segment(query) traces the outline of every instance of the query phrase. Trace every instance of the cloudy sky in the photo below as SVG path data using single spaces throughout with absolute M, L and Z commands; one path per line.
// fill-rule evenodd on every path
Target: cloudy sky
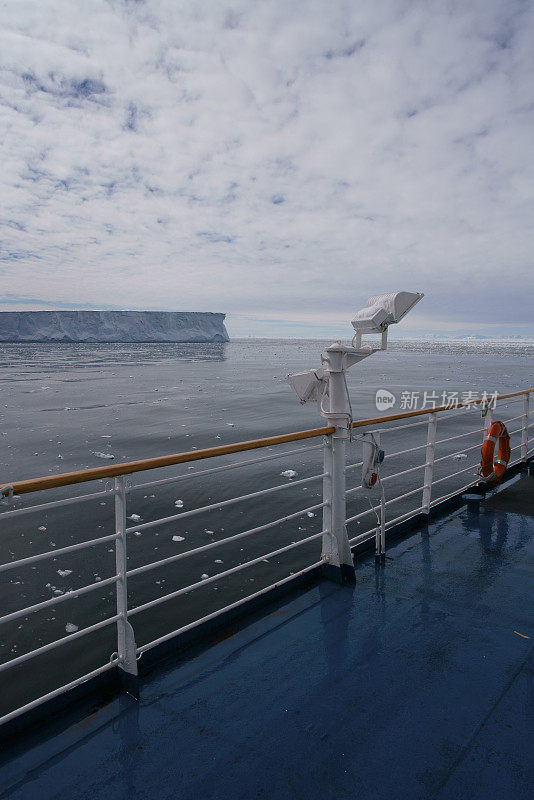
M 534 334 L 534 3 L 529 0 L 209 0 L 0 0 L 0 226 L 0 309 L 96 308 L 225 311 L 230 335 L 323 335 L 348 331 L 347 322 L 371 293 L 399 289 L 425 292 L 425 298 L 404 325 L 404 332 Z

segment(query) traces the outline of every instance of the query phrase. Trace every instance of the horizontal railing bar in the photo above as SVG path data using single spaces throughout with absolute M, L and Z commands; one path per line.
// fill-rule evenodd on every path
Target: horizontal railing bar
M 520 428 L 513 431 L 508 431 L 510 437 L 515 434 L 522 433 L 523 429 L 521 428 Z
M 1 717 L 0 718 L 0 725 L 6 723 L 20 715 L 37 707 L 47 701 L 55 698 L 89 680 L 115 667 L 118 660 L 114 660 L 109 663 L 102 666 L 44 695 L 39 698 L 24 705 Z
M 349 545 L 357 544 L 369 540 L 374 539 L 376 535 L 376 526 L 364 532 L 359 534 L 351 539 L 349 539 Z
M 204 506 L 184 512 L 126 528 L 126 533 L 138 532 L 139 531 L 175 521 L 185 519 L 209 511 L 232 505 L 239 502 L 271 494 L 293 487 L 309 483 L 326 477 L 327 473 L 321 473 L 321 474 L 302 479 L 244 495 Z
M 311 565 L 288 576 L 252 594 L 186 625 L 137 648 L 137 654 L 143 653 L 157 645 L 169 640 L 179 635 L 215 618 L 273 590 L 323 565 L 325 560 L 321 560 Z
M 250 459 L 205 470 L 194 471 L 184 474 L 140 484 L 135 484 L 131 489 L 143 489 L 172 483 L 199 476 L 203 476 L 223 471 L 226 471 L 267 461 L 304 453 L 323 448 L 322 444 L 309 447 L 299 448 L 254 459 Z
M 467 467 L 461 470 L 457 471 L 439 479 L 433 481 L 432 486 L 446 481 L 461 474 L 474 470 L 478 465 L 476 464 L 472 464 Z
M 88 548 L 88 547 L 112 541 L 118 538 L 119 534 L 115 533 L 91 540 L 86 541 L 54 550 L 17 560 L 12 562 L 8 562 L 0 565 L 0 572 L 2 572 L 17 567 L 25 566 L 38 561 Z
M 528 415 L 522 414 L 519 415 L 511 418 L 510 419 L 502 420 L 505 425 L 507 425 L 513 421 L 517 421 L 519 419 L 523 419 Z
M 375 433 L 388 433 L 406 429 L 423 425 L 427 424 L 427 420 L 422 420 L 417 422 L 404 425 L 397 426 L 385 428 L 381 428 L 365 432 L 370 434 Z
M 425 488 L 424 484 L 423 486 L 417 488 L 401 495 L 395 497 L 385 502 L 386 507 L 387 506 L 393 503 L 411 496 L 420 492 Z
M 67 591 L 61 595 L 59 595 L 26 608 L 8 614 L 0 618 L 0 624 L 5 623 L 26 616 L 26 615 L 58 604 L 67 600 L 75 599 L 80 596 L 84 595 L 99 588 L 115 583 L 119 580 L 119 576 L 114 576 L 77 589 Z
M 128 617 L 189 592 L 240 571 L 258 563 L 286 552 L 323 536 L 326 531 L 321 532 L 286 546 L 227 570 L 183 588 L 162 597 L 147 602 L 128 611 Z
M 359 462 L 352 464 L 346 466 L 345 471 L 346 472 L 349 470 L 360 467 L 363 465 L 363 461 Z
M 529 394 L 534 391 L 534 388 L 527 389 L 495 397 L 491 396 L 475 399 L 471 401 L 457 404 L 453 409 L 446 405 L 406 412 L 389 415 L 382 417 L 373 418 L 357 421 L 353 421 L 352 426 L 354 428 L 365 427 L 372 424 L 382 425 L 390 421 L 395 421 L 399 419 L 404 419 L 446 411 L 456 410 L 458 408 L 466 408 L 470 406 L 475 406 L 485 402 L 492 402 L 517 396 Z
M 416 515 L 421 512 L 424 511 L 425 507 L 421 506 L 397 517 L 387 522 L 385 526 L 386 530 L 399 523 L 411 517 Z
M 364 488 L 363 485 L 359 485 L 355 487 L 353 487 L 345 491 L 345 495 L 347 496 L 354 493 L 361 491 Z
M 417 450 L 426 449 L 428 445 L 426 443 L 421 445 L 401 451 L 397 451 L 393 453 L 386 453 L 384 460 L 417 451 Z
M 192 550 L 177 554 L 161 560 L 132 569 L 127 572 L 127 577 L 131 577 L 163 565 L 177 561 L 185 558 L 243 538 L 250 535 L 258 533 L 323 507 L 327 504 L 325 503 L 320 503 L 265 524 L 225 538 L 220 540 L 215 541 Z
M 455 496 L 461 494 L 468 489 L 474 486 L 478 481 L 474 480 L 461 488 L 453 491 L 445 495 L 441 496 L 437 498 L 431 502 L 430 506 L 433 507 L 439 503 Z
M 12 667 L 29 659 L 45 653 L 60 646 L 77 639 L 102 628 L 118 620 L 121 616 L 117 614 L 93 625 L 89 626 L 62 638 L 29 652 L 9 661 L 0 664 L 0 672 Z
M 98 492 L 49 502 L 32 506 L 24 507 L 5 512 L 0 512 L 0 521 L 7 518 L 17 515 L 21 515 L 33 512 L 40 511 L 46 512 L 53 508 L 69 505 L 95 499 L 102 497 L 113 497 L 113 491 L 108 491 L 104 490 Z
M 478 429 L 454 436 L 441 439 L 436 441 L 436 445 L 456 440 L 456 439 L 463 438 L 474 435 L 478 433 L 484 433 L 486 429 L 482 428 L 483 429 Z
M 442 422 L 446 422 L 453 421 L 461 416 L 463 416 L 477 410 L 476 405 L 472 405 L 468 404 L 468 406 L 462 410 L 458 411 L 453 414 L 449 414 L 444 418 L 440 418 Z M 461 406 L 452 406 L 449 411 L 455 411 Z
M 517 399 L 511 400 L 507 403 L 499 407 L 502 408 L 507 408 L 508 406 L 518 402 L 521 402 L 521 398 L 519 396 Z M 524 393 L 528 393 L 529 390 L 524 390 Z M 523 392 L 520 393 L 523 394 Z
M 461 454 L 465 454 L 473 450 L 480 449 L 482 445 L 477 444 L 472 446 L 471 446 L 447 455 L 434 459 L 434 464 L 444 461 L 452 459 L 456 456 Z
M 346 519 L 345 524 L 348 524 L 365 516 L 371 513 L 375 513 L 376 515 L 376 510 L 373 508 L 371 508 L 354 516 L 350 517 Z
M 391 475 L 385 476 L 380 479 L 382 483 L 384 482 L 410 473 L 424 468 L 429 465 L 427 463 L 423 463 L 423 464 L 413 467 Z
M 272 446 L 332 434 L 336 431 L 334 426 L 318 428 L 231 444 L 129 462 L 123 462 L 108 466 L 49 476 L 3 484 L 0 488 L 0 495 L 6 495 L 9 486 L 12 486 L 14 494 L 23 494 L 53 488 L 101 479 L 111 478 L 143 471 L 171 466 L 179 464 Z

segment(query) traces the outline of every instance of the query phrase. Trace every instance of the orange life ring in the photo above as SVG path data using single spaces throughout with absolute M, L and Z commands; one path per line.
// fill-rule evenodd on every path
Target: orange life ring
M 497 421 L 492 423 L 486 434 L 481 451 L 480 475 L 487 481 L 499 482 L 505 472 L 510 456 L 510 438 L 504 422 Z M 493 458 L 496 443 L 498 443 L 497 457 Z

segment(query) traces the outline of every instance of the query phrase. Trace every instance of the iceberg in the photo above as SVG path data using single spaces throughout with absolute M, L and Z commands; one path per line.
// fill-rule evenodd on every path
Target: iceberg
M 0 342 L 190 342 L 228 342 L 229 338 L 224 323 L 225 313 L 197 312 L 110 311 L 22 311 L 18 312 L 0 312 Z

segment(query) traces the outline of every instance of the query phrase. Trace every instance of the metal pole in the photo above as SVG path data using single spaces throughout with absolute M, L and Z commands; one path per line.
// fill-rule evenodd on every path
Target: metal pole
M 337 558 L 337 544 L 332 532 L 332 436 L 323 436 L 323 471 L 326 475 L 323 479 L 323 501 L 325 504 L 323 508 L 323 531 L 325 531 L 322 540 L 322 557 L 328 565 L 335 562 Z
M 425 452 L 425 462 L 424 483 L 422 503 L 423 509 L 423 513 L 427 515 L 430 513 L 430 508 L 434 467 L 437 426 L 437 414 L 433 413 L 429 415 L 427 433 L 427 444 Z
M 386 531 L 385 527 L 386 519 L 386 508 L 385 493 L 382 485 L 381 490 L 380 519 L 380 556 L 382 560 L 385 559 L 386 549 Z
M 485 430 L 485 435 L 487 435 L 487 432 L 493 423 L 493 411 L 494 409 L 490 406 L 488 406 L 487 411 L 485 418 L 485 422 L 484 426 Z M 495 409 L 496 407 L 496 402 L 495 404 Z
M 114 484 L 115 494 L 115 526 L 118 537 L 116 541 L 116 573 L 118 577 L 116 585 L 116 596 L 117 614 L 120 615 L 117 621 L 117 636 L 118 644 L 117 648 L 119 671 L 122 683 L 128 692 L 136 696 L 138 695 L 136 645 L 133 628 L 128 620 L 127 579 L 126 508 L 126 502 L 125 479 L 123 475 L 115 478 Z
M 344 351 L 341 345 L 335 344 L 327 349 L 329 409 L 326 415 L 330 425 L 335 426 L 335 432 L 328 437 L 329 443 L 325 445 L 325 471 L 330 474 L 332 480 L 324 479 L 325 502 L 330 502 L 330 511 L 326 510 L 324 521 L 331 524 L 324 528 L 330 533 L 323 538 L 323 552 L 327 558 L 324 569 L 325 576 L 339 583 L 355 583 L 354 564 L 346 527 L 346 477 L 345 473 L 346 461 L 346 441 L 348 437 L 349 418 L 344 370 Z
M 525 463 L 527 459 L 528 445 L 528 435 L 529 413 L 529 395 L 528 393 L 524 395 L 523 406 L 522 434 L 521 445 L 521 460 Z
M 381 499 L 380 502 L 380 545 L 379 554 L 381 559 L 384 560 L 386 551 L 386 531 L 385 527 L 386 519 L 386 503 L 384 486 L 380 480 Z M 381 434 L 378 432 L 375 436 L 377 444 L 380 448 L 381 440 Z M 380 479 L 380 463 L 378 466 L 378 476 Z

